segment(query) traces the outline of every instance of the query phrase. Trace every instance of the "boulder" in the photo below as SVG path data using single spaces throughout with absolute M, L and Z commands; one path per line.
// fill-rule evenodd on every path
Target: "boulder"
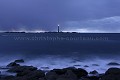
M 16 63 L 24 63 L 24 60 L 23 59 L 19 59 L 14 61 Z
M 53 69 L 52 71 L 56 73 L 57 75 L 61 75 L 66 73 L 66 70 L 64 69 Z
M 42 67 L 40 68 L 44 70 L 51 69 L 49 67 Z
M 12 62 L 8 64 L 7 67 L 15 67 L 20 66 L 20 65 L 14 62 Z
M 92 64 L 92 66 L 100 66 L 97 64 Z
M 57 79 L 59 75 L 55 72 L 53 71 L 48 71 L 50 72 L 46 73 L 46 76 L 45 76 L 47 80 L 56 80 Z
M 12 68 L 11 68 L 7 71 L 9 72 L 13 72 L 17 73 L 25 71 L 32 71 L 37 70 L 37 68 L 32 66 L 17 66 Z
M 87 65 L 83 66 L 86 67 L 90 67 Z
M 78 68 L 78 69 L 74 67 L 67 67 L 69 68 L 59 69 L 54 69 L 47 73 L 46 75 L 46 79 L 49 80 L 77 80 L 82 77 L 85 76 L 89 75 L 88 74 L 87 71 L 83 70 L 85 69 Z
M 83 77 L 88 75 L 88 72 L 85 70 L 81 68 L 78 68 L 78 69 L 74 67 L 70 67 L 68 68 L 63 69 L 66 70 L 70 70 L 79 78 Z
M 41 70 L 37 70 L 37 68 L 32 66 L 16 66 L 18 67 L 14 67 L 8 70 L 8 72 L 13 72 L 17 73 L 16 77 L 12 80 L 39 80 L 39 78 L 41 78 L 45 77 L 45 73 Z
M 65 74 L 58 76 L 57 80 L 78 80 L 77 76 L 70 70 L 67 70 L 67 72 Z
M 100 79 L 103 80 L 120 80 L 120 68 L 109 68 L 105 73 L 105 75 Z
M 105 75 L 114 74 L 120 74 L 120 68 L 109 68 L 105 73 Z
M 96 76 L 89 76 L 88 79 L 91 80 L 100 80 L 100 77 Z
M 111 62 L 106 65 L 110 65 L 113 66 L 111 65 L 115 66 L 120 65 L 120 64 L 115 62 Z
M 80 67 L 82 65 L 72 65 L 75 67 Z
M 45 73 L 43 71 L 39 70 L 34 70 L 36 71 L 32 71 L 23 76 L 24 78 L 25 76 L 26 80 L 39 80 L 39 78 L 41 78 L 45 77 Z
M 99 74 L 95 69 L 93 72 L 92 70 L 89 74 L 95 75 L 99 75 Z

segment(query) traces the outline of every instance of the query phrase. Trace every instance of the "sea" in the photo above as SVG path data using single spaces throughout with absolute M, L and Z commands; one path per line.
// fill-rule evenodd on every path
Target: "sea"
M 45 70 L 60 69 L 68 67 L 71 67 L 82 68 L 88 71 L 89 72 L 95 70 L 99 72 L 100 73 L 105 73 L 106 70 L 111 67 L 115 67 L 120 68 L 120 65 L 108 65 L 108 63 L 113 62 L 120 64 L 120 34 L 118 33 L 55 33 L 51 32 L 45 33 L 13 33 L 7 32 L 9 33 L 0 33 L 0 66 L 3 67 L 4 67 L 11 62 L 12 62 L 17 59 L 24 59 L 25 61 L 25 63 L 21 63 L 21 65 L 25 65 L 34 66 L 38 68 L 38 69 Z M 5 70 L 1 69 L 0 70 L 4 74 L 6 73 Z

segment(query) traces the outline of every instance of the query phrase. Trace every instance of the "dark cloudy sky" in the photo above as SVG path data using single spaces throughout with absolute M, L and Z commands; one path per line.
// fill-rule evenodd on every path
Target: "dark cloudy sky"
M 26 30 L 27 31 L 56 31 L 57 25 L 58 24 L 60 24 L 62 32 L 63 31 L 69 31 L 88 32 L 120 32 L 120 0 L 0 0 L 0 31 L 18 31 L 18 30 L 22 31 Z

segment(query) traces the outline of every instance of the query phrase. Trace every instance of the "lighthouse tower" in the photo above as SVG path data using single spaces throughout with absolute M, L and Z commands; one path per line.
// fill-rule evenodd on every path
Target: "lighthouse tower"
M 58 34 L 60 31 L 60 25 L 58 23 Z

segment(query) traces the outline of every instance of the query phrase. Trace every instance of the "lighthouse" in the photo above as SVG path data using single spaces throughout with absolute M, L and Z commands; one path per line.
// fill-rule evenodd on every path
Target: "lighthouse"
M 58 34 L 60 31 L 60 25 L 58 23 Z

